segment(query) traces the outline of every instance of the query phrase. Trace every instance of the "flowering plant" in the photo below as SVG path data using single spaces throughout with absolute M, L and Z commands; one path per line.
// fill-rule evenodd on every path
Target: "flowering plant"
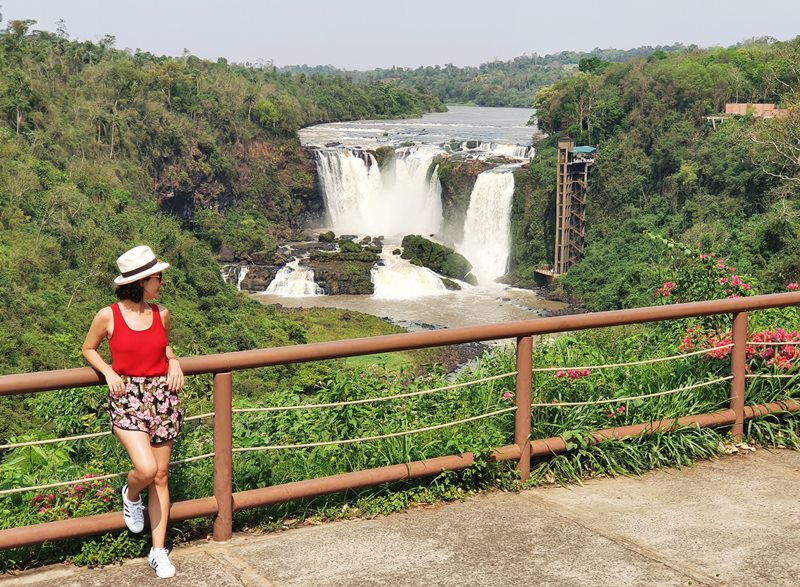
M 569 369 L 565 370 L 558 370 L 553 377 L 558 378 L 567 378 L 571 380 L 577 380 L 585 377 L 591 374 L 588 369 Z
M 86 482 L 62 488 L 43 494 L 38 494 L 31 500 L 31 504 L 39 515 L 49 521 L 82 516 L 109 510 L 107 504 L 115 501 L 117 489 L 102 480 L 93 480 L 94 474 L 88 474 L 83 477 Z

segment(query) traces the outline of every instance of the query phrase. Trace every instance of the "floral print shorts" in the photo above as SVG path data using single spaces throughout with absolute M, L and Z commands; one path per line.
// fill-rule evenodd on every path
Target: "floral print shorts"
M 167 379 L 164 375 L 156 377 L 125 377 L 125 394 L 119 397 L 109 394 L 109 409 L 112 426 L 123 430 L 148 432 L 152 444 L 163 443 L 174 439 L 178 436 L 183 417 L 180 399 L 176 392 L 169 391 L 167 387 Z

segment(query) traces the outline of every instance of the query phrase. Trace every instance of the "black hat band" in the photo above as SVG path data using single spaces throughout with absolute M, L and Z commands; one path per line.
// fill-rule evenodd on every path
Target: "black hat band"
M 149 262 L 142 266 L 134 270 L 129 271 L 121 273 L 122 278 L 126 278 L 135 275 L 144 271 L 156 265 L 158 261 L 154 258 Z

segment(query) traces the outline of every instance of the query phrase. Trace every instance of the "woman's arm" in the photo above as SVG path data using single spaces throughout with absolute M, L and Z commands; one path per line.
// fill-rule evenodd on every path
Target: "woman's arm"
M 169 344 L 169 340 L 171 320 L 169 312 L 167 308 L 160 306 L 160 313 L 167 337 L 168 343 L 166 349 L 166 355 L 168 362 L 167 384 L 170 391 L 177 391 L 183 388 L 184 382 L 184 376 L 178 360 L 173 350 Z
M 101 373 L 104 377 L 112 395 L 122 395 L 124 392 L 124 382 L 122 379 L 102 357 L 97 350 L 104 339 L 108 336 L 113 317 L 112 313 L 110 308 L 106 307 L 97 312 L 92 322 L 82 347 L 82 353 L 87 362 L 96 370 Z

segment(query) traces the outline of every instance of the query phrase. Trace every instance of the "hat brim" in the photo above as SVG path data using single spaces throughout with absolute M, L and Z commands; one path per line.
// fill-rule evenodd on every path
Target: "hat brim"
M 160 262 L 155 265 L 134 275 L 126 277 L 118 276 L 112 281 L 116 285 L 123 285 L 135 282 L 139 280 L 164 270 L 170 266 L 170 264 L 165 262 Z

